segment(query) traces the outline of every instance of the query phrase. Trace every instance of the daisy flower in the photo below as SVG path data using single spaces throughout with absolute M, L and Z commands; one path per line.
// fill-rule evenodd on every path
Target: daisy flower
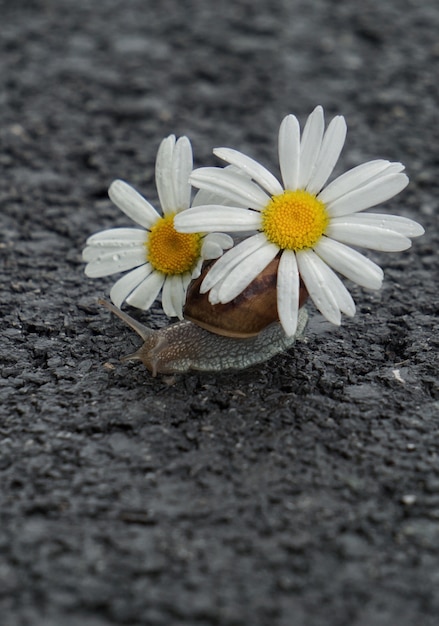
M 181 234 L 174 229 L 174 220 L 177 214 L 188 210 L 190 204 L 191 188 L 189 177 L 192 170 L 192 148 L 187 136 L 177 139 L 172 135 L 162 141 L 157 154 L 155 173 L 156 184 L 163 216 L 131 186 L 120 180 L 113 181 L 109 189 L 109 197 L 124 213 L 143 228 L 118 228 L 102 231 L 89 237 L 83 252 L 83 259 L 87 264 L 84 270 L 87 276 L 95 278 L 132 270 L 116 281 L 110 292 L 111 301 L 119 308 L 124 301 L 133 306 L 145 310 L 149 308 L 162 290 L 162 305 L 166 315 L 182 319 L 186 290 L 191 280 L 199 276 L 203 260 L 216 258 L 233 245 L 233 240 L 229 235 L 218 233 L 201 233 Z
M 277 275 L 277 306 L 280 321 L 288 337 L 296 332 L 297 324 L 300 278 L 304 283 L 313 302 L 326 319 L 339 326 L 342 312 L 351 317 L 355 314 L 355 303 L 336 272 L 366 288 L 377 289 L 382 285 L 383 273 L 380 267 L 351 247 L 358 246 L 383 251 L 398 251 L 411 247 L 410 237 L 420 236 L 425 231 L 419 224 L 407 218 L 362 211 L 389 199 L 407 186 L 408 180 L 402 164 L 379 160 L 369 161 L 346 172 L 325 186 L 342 150 L 346 134 L 346 123 L 342 116 L 335 117 L 325 130 L 323 109 L 318 105 L 308 118 L 302 134 L 296 116 L 287 115 L 280 125 L 278 147 L 282 183 L 263 166 L 248 156 L 230 148 L 217 148 L 213 153 L 240 171 L 216 167 L 201 168 L 193 171 L 190 180 L 195 187 L 228 197 L 231 206 L 216 204 L 194 207 L 175 217 L 175 227 L 179 232 L 188 233 L 198 229 L 205 231 L 253 232 L 215 263 L 201 285 L 201 292 L 209 292 L 209 299 L 212 304 L 229 302 L 242 292 L 278 254 L 280 258 Z

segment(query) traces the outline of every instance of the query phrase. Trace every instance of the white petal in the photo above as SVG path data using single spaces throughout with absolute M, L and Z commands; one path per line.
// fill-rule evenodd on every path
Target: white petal
M 124 244 L 129 243 L 142 243 L 146 241 L 147 233 L 143 230 L 135 228 L 114 228 L 101 231 L 89 237 L 86 243 L 87 245 L 102 244 L 106 246 L 116 246 L 122 243 Z
M 129 251 L 136 251 L 141 257 L 145 258 L 145 245 L 142 243 L 138 244 L 134 243 L 135 244 L 120 242 L 116 245 L 95 244 L 87 247 L 83 250 L 82 257 L 83 261 L 88 263 L 98 261 L 105 256 L 112 256 Z
M 355 316 L 355 304 L 349 292 L 340 279 L 328 265 L 317 256 L 318 261 L 321 265 L 320 270 L 328 287 L 334 296 L 340 311 L 351 317 Z
M 162 307 L 165 313 L 169 317 L 178 317 L 181 321 L 183 318 L 183 306 L 185 298 L 187 284 L 185 287 L 182 275 L 176 274 L 178 275 L 170 275 L 165 278 L 162 291 Z
M 202 246 L 201 255 L 204 260 L 209 260 L 216 259 L 223 254 L 223 247 L 214 241 L 208 240 L 204 240 Z
M 111 229 L 95 234 L 88 238 L 86 246 L 82 254 L 83 261 L 88 262 L 95 260 L 104 254 L 110 253 L 114 254 L 121 250 L 133 249 L 142 250 L 147 239 L 147 231 L 136 229 Z
M 384 229 L 392 230 L 407 237 L 416 237 L 421 235 L 425 232 L 423 227 L 415 221 L 401 216 L 390 215 L 374 213 L 357 213 L 357 214 L 335 218 L 331 219 L 331 224 L 350 224 L 355 229 L 357 224 L 369 225 Z
M 298 188 L 306 188 L 313 171 L 315 163 L 320 151 L 324 129 L 324 118 L 322 106 L 317 106 L 308 118 L 302 136 L 300 151 L 300 166 L 298 184 Z
M 130 293 L 154 270 L 149 263 L 146 263 L 141 266 L 124 275 L 118 280 L 116 282 L 111 289 L 110 293 L 110 297 L 113 303 L 119 308 Z
M 309 193 L 316 194 L 321 190 L 332 172 L 342 150 L 345 141 L 347 129 L 345 119 L 341 116 L 337 116 L 330 123 L 324 135 L 319 155 L 315 164 L 313 172 L 306 188 Z
M 378 178 L 382 176 L 383 175 L 388 175 L 396 173 L 399 173 L 405 170 L 405 166 L 402 163 L 398 162 L 389 162 L 389 163 L 385 171 L 381 174 L 377 174 L 373 179 Z
M 185 301 L 186 295 L 187 286 L 184 285 L 183 275 L 177 275 L 170 277 L 172 279 L 173 287 L 171 296 L 172 300 L 173 307 L 179 319 L 183 321 L 183 309 Z
M 362 224 L 336 223 L 330 223 L 325 232 L 327 236 L 347 244 L 383 251 L 401 251 L 407 249 L 411 246 L 411 240 L 395 231 L 373 226 Z
M 207 205 L 217 205 L 226 206 L 230 205 L 230 199 L 224 195 L 224 191 L 220 194 L 211 192 L 205 189 L 199 189 L 196 194 L 192 202 L 192 207 Z M 227 165 L 225 169 L 240 175 L 248 179 L 250 178 L 236 167 L 233 165 Z M 234 204 L 243 208 L 247 208 L 247 202 L 237 203 L 235 198 Z
M 119 180 L 115 180 L 110 186 L 108 193 L 111 200 L 129 217 L 134 221 L 145 228 L 150 229 L 160 217 L 160 216 L 151 204 L 144 198 L 132 187 L 123 181 Z
M 219 295 L 218 295 L 222 285 L 227 278 L 227 275 L 220 280 L 210 289 L 209 294 L 209 302 L 214 305 L 220 303 Z
M 282 178 L 285 189 L 292 190 L 296 190 L 298 185 L 298 179 L 300 163 L 300 128 L 299 123 L 296 117 L 292 115 L 287 115 L 282 122 L 279 130 L 278 145 L 279 161 Z
M 94 246 L 87 246 L 83 249 L 82 254 L 82 259 L 84 262 L 89 263 L 100 257 L 102 253 L 102 250 Z
M 320 257 L 313 253 L 313 261 L 315 269 L 324 285 L 326 290 L 331 293 L 340 311 L 351 317 L 355 315 L 355 304 L 349 292 L 336 274 Z
M 214 232 L 215 233 L 210 233 L 206 235 L 203 239 L 203 243 L 206 242 L 212 242 L 217 244 L 223 249 L 228 249 L 233 247 L 234 242 L 231 236 L 224 233 Z
M 248 256 L 230 271 L 226 279 L 224 280 L 218 293 L 219 300 L 222 304 L 229 302 L 239 295 L 256 277 L 274 258 L 279 251 L 279 247 L 274 244 L 266 242 L 262 247 Z
M 283 193 L 283 189 L 281 185 L 274 175 L 258 162 L 236 150 L 228 148 L 216 148 L 213 151 L 216 156 L 229 163 L 236 166 L 266 190 L 271 195 L 277 195 Z
M 202 258 L 206 260 L 216 259 L 222 255 L 223 251 L 222 247 L 216 243 L 212 241 L 203 241 L 201 252 Z
M 188 287 L 192 280 L 197 278 L 200 275 L 201 263 L 198 263 L 196 268 L 192 272 L 186 272 L 180 276 L 182 276 L 182 283 L 185 296 Z M 198 268 L 199 265 L 199 270 Z
M 186 209 L 190 206 L 191 186 L 189 182 L 189 178 L 193 165 L 193 160 L 191 143 L 187 137 L 183 136 L 178 139 L 175 145 L 173 156 L 172 171 L 172 178 L 175 202 L 174 209 L 179 211 Z
M 172 297 L 173 281 L 171 280 L 174 276 L 167 276 L 164 281 L 161 299 L 162 303 L 162 307 L 165 313 L 169 317 L 176 317 L 177 315 L 172 302 Z
M 161 273 L 153 270 L 145 279 L 125 300 L 128 304 L 143 310 L 148 310 L 157 297 L 166 277 Z
M 203 237 L 202 241 L 201 256 L 203 260 L 209 260 L 216 259 L 222 255 L 224 250 L 230 249 L 233 245 L 233 239 L 229 235 L 222 233 L 218 233 L 210 233 Z
M 383 274 L 382 269 L 377 265 L 357 251 L 339 242 L 323 236 L 314 248 L 314 250 L 321 259 L 335 270 L 359 285 L 371 289 L 378 289 L 382 286 Z
M 229 197 L 231 202 L 235 202 L 239 205 L 243 204 L 250 208 L 260 210 L 266 206 L 270 198 L 258 185 L 246 177 L 225 168 L 209 167 L 195 169 L 190 176 L 190 181 L 192 185 L 198 188 L 202 188 L 214 193 Z
M 300 283 L 297 263 L 294 251 L 290 250 L 284 250 L 280 258 L 277 276 L 277 307 L 280 321 L 287 336 L 291 336 L 295 334 L 297 327 L 299 299 L 299 287 Z
M 156 185 L 161 206 L 164 214 L 174 212 L 177 208 L 176 198 L 174 194 L 173 173 L 173 157 L 175 145 L 175 135 L 171 135 L 162 140 L 157 153 L 155 169 L 155 175 Z
M 326 276 L 321 270 L 323 262 L 319 258 L 312 250 L 304 250 L 296 253 L 296 257 L 300 274 L 310 296 L 317 308 L 327 320 L 336 325 L 340 325 L 341 321 L 340 309 L 338 305 L 335 297 L 326 281 Z
M 229 205 L 230 203 L 229 199 L 223 196 L 218 195 L 204 189 L 199 189 L 196 193 L 193 199 L 191 204 L 192 208 L 204 205 Z
M 238 265 L 248 256 L 266 244 L 267 240 L 264 233 L 260 233 L 246 239 L 238 244 L 233 248 L 225 253 L 212 267 L 207 274 L 202 283 L 200 289 L 200 293 L 205 293 L 211 289 L 216 283 L 226 277 L 234 267 Z
M 260 228 L 261 224 L 261 215 L 258 211 L 254 211 L 237 207 L 222 206 L 214 205 L 209 205 L 190 208 L 176 215 L 174 219 L 174 226 L 177 231 L 185 233 L 192 232 L 213 232 L 217 231 L 238 232 L 243 232 Z
M 146 259 L 145 250 L 143 246 L 141 249 L 135 248 L 107 252 L 107 251 L 95 258 L 86 265 L 85 270 L 86 275 L 93 278 L 101 277 L 128 270 L 138 266 L 144 264 Z
M 408 183 L 408 178 L 405 174 L 399 173 L 381 177 L 374 180 L 359 188 L 355 189 L 334 201 L 327 204 L 326 208 L 331 218 L 358 212 L 381 203 L 396 195 L 406 187 Z
M 323 202 L 327 204 L 362 186 L 378 175 L 382 175 L 391 163 L 385 160 L 374 160 L 362 164 L 351 169 L 341 175 L 331 182 L 326 188 L 322 190 L 318 197 Z

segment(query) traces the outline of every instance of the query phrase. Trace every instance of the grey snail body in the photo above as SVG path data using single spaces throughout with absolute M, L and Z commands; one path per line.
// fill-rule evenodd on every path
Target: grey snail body
M 123 360 L 140 359 L 154 377 L 159 373 L 168 374 L 185 372 L 190 370 L 213 371 L 220 371 L 228 369 L 242 369 L 262 362 L 293 345 L 296 339 L 302 335 L 306 325 L 308 315 L 304 308 L 300 309 L 297 334 L 287 338 L 279 322 L 274 322 L 257 335 L 244 339 L 228 337 L 210 332 L 189 321 L 178 322 L 154 331 L 140 324 L 135 320 L 109 303 L 101 300 L 102 304 L 130 326 L 141 336 L 144 342 L 138 351 L 123 358 Z
M 199 294 L 199 285 L 204 275 L 192 283 L 188 291 L 184 315 L 190 319 L 156 330 L 148 328 L 107 301 L 102 300 L 98 301 L 127 324 L 143 339 L 144 343 L 136 352 L 123 358 L 123 360 L 140 359 L 154 377 L 159 373 L 167 374 L 180 373 L 191 370 L 210 371 L 221 371 L 231 369 L 242 369 L 265 361 L 278 353 L 291 347 L 297 338 L 303 335 L 308 317 L 306 310 L 302 306 L 307 296 L 305 288 L 301 288 L 297 333 L 289 338 L 278 321 L 275 294 L 273 300 L 273 281 L 277 271 L 277 262 L 276 258 L 248 288 L 233 301 L 225 305 L 210 305 L 206 295 Z

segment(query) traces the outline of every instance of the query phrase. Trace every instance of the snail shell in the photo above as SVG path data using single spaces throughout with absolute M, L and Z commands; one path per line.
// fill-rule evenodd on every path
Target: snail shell
M 212 305 L 208 299 L 208 293 L 201 294 L 199 288 L 206 274 L 212 266 L 212 262 L 205 264 L 201 275 L 190 284 L 186 297 L 186 301 L 184 309 L 184 318 L 213 333 L 229 337 L 244 338 L 255 336 L 271 324 L 279 321 L 277 309 L 277 297 L 276 288 L 279 257 L 275 257 L 267 267 L 234 299 L 228 303 Z M 302 307 L 308 295 L 305 287 L 301 281 L 299 297 L 299 308 Z

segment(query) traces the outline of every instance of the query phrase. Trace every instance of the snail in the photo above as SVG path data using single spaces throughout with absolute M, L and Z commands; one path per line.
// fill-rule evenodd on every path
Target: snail
M 200 276 L 191 283 L 188 289 L 184 311 L 185 320 L 153 331 L 105 300 L 98 301 L 133 329 L 145 342 L 135 353 L 122 357 L 122 361 L 135 359 L 141 360 L 154 377 L 159 373 L 168 374 L 185 372 L 190 370 L 219 371 L 230 369 L 242 369 L 267 360 L 276 354 L 292 346 L 296 338 L 303 335 L 308 316 L 303 304 L 308 296 L 305 286 L 301 284 L 300 292 L 298 325 L 296 335 L 287 337 L 278 320 L 276 301 L 276 280 L 279 258 L 276 257 L 240 295 L 227 304 L 209 304 L 207 294 L 200 294 L 199 287 L 211 263 L 206 263 Z

